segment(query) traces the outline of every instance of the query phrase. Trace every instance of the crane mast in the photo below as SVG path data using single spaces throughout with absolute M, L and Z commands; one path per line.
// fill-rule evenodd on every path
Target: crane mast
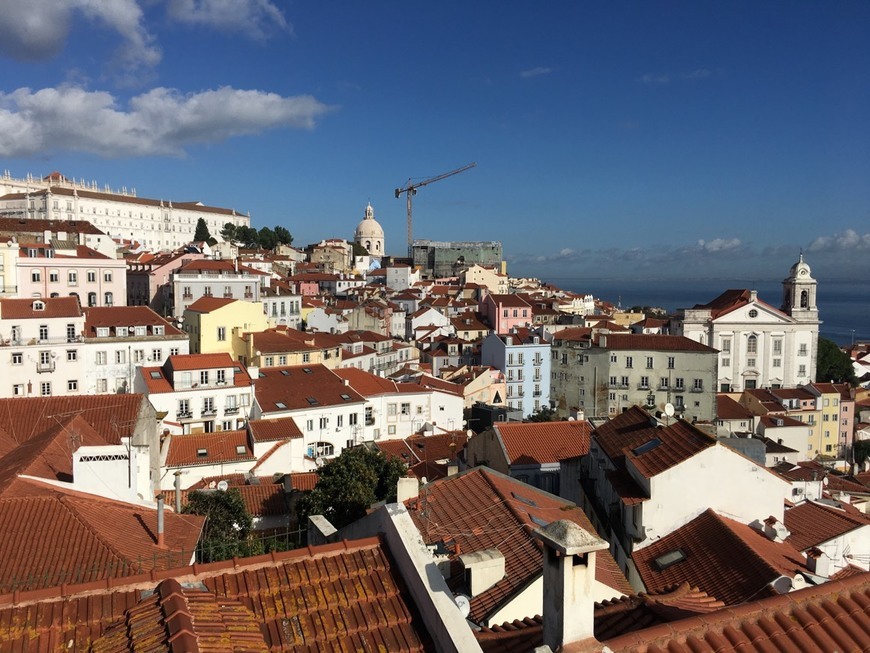
M 418 188 L 460 173 L 476 166 L 475 161 L 462 167 L 424 180 L 419 182 L 413 182 L 410 178 L 404 187 L 395 189 L 395 196 L 398 200 L 402 193 L 406 193 L 407 209 L 407 235 L 408 255 L 410 259 L 413 255 L 412 250 L 412 198 L 416 193 Z

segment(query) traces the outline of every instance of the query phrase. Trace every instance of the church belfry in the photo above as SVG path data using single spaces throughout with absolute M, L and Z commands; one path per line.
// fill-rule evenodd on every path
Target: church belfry
M 804 261 L 802 253 L 799 259 L 791 268 L 789 275 L 783 282 L 783 300 L 782 311 L 800 321 L 818 321 L 818 311 L 816 301 L 817 281 L 812 277 L 810 266 Z

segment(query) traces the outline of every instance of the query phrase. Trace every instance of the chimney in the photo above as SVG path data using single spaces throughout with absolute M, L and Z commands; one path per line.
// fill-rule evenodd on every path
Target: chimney
M 582 641 L 594 637 L 594 592 L 596 552 L 608 549 L 608 543 L 569 520 L 558 520 L 541 529 L 536 530 L 535 535 L 543 543 L 543 603 L 544 607 L 543 644 L 555 651 L 570 643 Z
M 505 557 L 496 547 L 484 550 L 458 555 L 459 562 L 463 565 L 466 589 L 471 597 L 477 596 L 493 586 L 505 577 Z
M 807 565 L 811 572 L 817 576 L 828 578 L 830 573 L 830 557 L 817 547 L 813 547 L 807 551 Z
M 416 477 L 402 477 L 398 479 L 397 488 L 397 503 L 403 503 L 409 499 L 416 498 L 419 493 L 419 487 L 420 483 Z
M 181 511 L 181 470 L 174 473 L 175 479 L 175 514 L 179 514 Z
M 447 477 L 452 476 L 457 474 L 459 470 L 458 463 L 454 460 L 450 460 L 447 465 Z
M 764 520 L 763 532 L 772 542 L 783 542 L 790 534 L 786 527 L 773 516 L 770 516 Z
M 158 497 L 157 502 L 157 544 L 158 548 L 164 549 L 166 548 L 164 532 L 164 500 L 162 492 Z

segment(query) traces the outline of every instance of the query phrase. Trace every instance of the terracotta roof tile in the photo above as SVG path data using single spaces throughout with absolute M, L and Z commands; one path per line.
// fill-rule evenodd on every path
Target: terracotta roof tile
M 570 519 L 589 532 L 596 532 L 581 509 L 555 496 L 484 467 L 477 468 L 422 486 L 419 499 L 408 502 L 410 513 L 426 543 L 455 542 L 463 554 L 495 547 L 505 556 L 505 578 L 471 600 L 471 619 L 481 624 L 504 601 L 542 573 L 542 554 L 532 533 L 544 523 L 562 519 Z M 612 588 L 615 594 L 631 593 L 631 587 L 609 553 L 605 551 L 597 555 L 596 580 Z M 459 572 L 447 581 L 455 587 L 463 581 Z
M 364 403 L 364 398 L 351 387 L 345 384 L 342 378 L 332 371 L 322 365 L 305 365 L 301 366 L 280 367 L 260 369 L 259 376 L 254 382 L 256 399 L 264 414 L 312 408 L 318 406 L 326 406 Z
M 169 468 L 217 464 L 231 462 L 256 461 L 248 441 L 247 431 L 243 430 L 235 430 L 209 433 L 178 435 L 171 437 L 165 464 Z
M 661 351 L 686 351 L 714 353 L 718 350 L 683 336 L 650 334 L 610 333 L 608 334 L 599 334 L 598 339 L 599 345 L 610 350 L 638 350 Z
M 0 319 L 26 319 L 72 317 L 78 317 L 82 315 L 82 310 L 77 297 L 47 297 L 43 298 L 28 298 L 24 299 L 12 298 L 6 298 L 0 299 Z M 33 307 L 37 305 L 43 305 L 42 309 L 38 310 Z
M 632 557 L 645 586 L 652 591 L 660 590 L 685 581 L 731 606 L 774 592 L 767 585 L 781 575 L 794 576 L 795 572 L 807 570 L 804 556 L 791 544 L 773 542 L 760 532 L 749 526 L 721 516 L 709 509 L 690 522 L 648 546 L 634 552 Z M 683 552 L 686 558 L 662 569 L 655 559 L 677 550 Z
M 785 540 L 801 551 L 805 551 L 810 548 L 818 546 L 850 531 L 870 525 L 870 517 L 850 506 L 841 503 L 836 507 L 813 501 L 806 501 L 786 511 L 783 520 L 791 535 Z
M 292 417 L 286 417 L 285 418 L 250 420 L 248 424 L 254 442 L 280 441 L 279 440 L 300 438 L 304 435 Z
M 85 337 L 96 337 L 96 327 L 103 327 L 113 328 L 119 326 L 163 326 L 165 334 L 169 336 L 186 336 L 186 334 L 178 329 L 147 306 L 113 306 L 111 307 L 91 307 L 82 309 L 85 316 Z M 153 337 L 154 333 L 149 330 L 148 335 Z M 109 333 L 114 336 L 114 332 Z
M 129 578 L 126 584 L 95 584 L 54 589 L 38 593 L 0 596 L 0 640 L 3 650 L 21 650 L 39 640 L 42 650 L 62 653 L 72 641 L 71 649 L 109 651 L 136 650 L 235 651 L 264 650 L 312 653 L 319 651 L 396 651 L 419 652 L 436 651 L 385 548 L 374 538 L 177 569 Z M 145 588 L 156 592 L 142 596 Z
M 493 425 L 507 452 L 510 465 L 557 463 L 562 460 L 588 454 L 592 429 L 591 425 L 585 421 L 554 421 L 556 422 L 506 423 L 497 423 Z
M 209 313 L 229 305 L 238 301 L 237 299 L 212 296 L 202 296 L 188 306 L 186 310 L 199 313 Z

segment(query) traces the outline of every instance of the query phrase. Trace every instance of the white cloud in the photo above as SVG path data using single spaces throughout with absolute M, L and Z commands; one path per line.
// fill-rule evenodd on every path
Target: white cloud
M 870 250 L 870 232 L 862 235 L 851 229 L 848 229 L 843 232 L 829 236 L 824 236 L 816 238 L 809 246 L 809 251 L 814 252 L 833 252 L 859 250 L 857 251 Z
M 258 90 L 244 90 L 227 87 L 185 95 L 173 89 L 157 88 L 131 99 L 127 109 L 120 108 L 115 98 L 107 92 L 87 91 L 74 85 L 33 91 L 26 87 L 8 94 L 0 93 L 0 156 L 21 157 L 57 150 L 65 150 L 94 153 L 105 157 L 182 155 L 191 144 L 219 142 L 234 136 L 254 134 L 270 129 L 286 127 L 309 129 L 314 127 L 315 120 L 332 109 L 309 96 L 286 97 Z
M 0 53 L 21 60 L 40 60 L 53 57 L 63 49 L 69 37 L 72 17 L 76 11 L 92 21 L 102 24 L 122 37 L 123 41 L 117 57 L 123 67 L 127 70 L 157 65 L 161 58 L 161 52 L 153 37 L 145 28 L 143 12 L 135 0 L 29 0 L 0 0 Z
M 277 31 L 292 32 L 292 28 L 279 8 L 269 0 L 168 0 L 168 12 L 171 18 L 183 23 L 206 26 L 223 32 L 240 32 L 254 39 L 264 39 Z
M 552 69 L 548 67 L 536 67 L 528 70 L 524 70 L 519 73 L 520 77 L 526 79 L 548 74 L 552 73 Z
M 646 84 L 668 84 L 671 80 L 670 75 L 666 74 L 645 74 L 639 78 L 639 81 Z
M 704 79 L 711 76 L 712 72 L 708 69 L 703 68 L 697 69 L 691 72 L 682 74 L 681 78 L 688 81 Z
M 718 252 L 734 250 L 740 247 L 742 243 L 740 239 L 736 238 L 725 239 L 721 238 L 718 238 L 710 241 L 698 240 L 698 246 L 703 250 L 709 252 Z

